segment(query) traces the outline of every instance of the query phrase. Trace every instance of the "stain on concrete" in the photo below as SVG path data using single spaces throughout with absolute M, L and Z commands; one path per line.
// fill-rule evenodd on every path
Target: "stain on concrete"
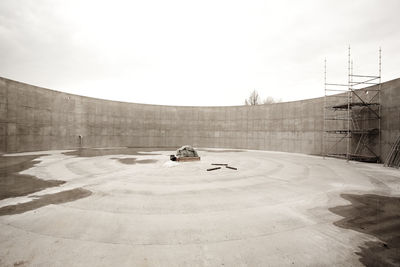
M 136 162 L 140 164 L 148 164 L 157 162 L 157 160 L 151 159 L 146 159 L 142 160 L 137 160 Z
M 33 210 L 52 204 L 60 204 L 73 201 L 90 196 L 92 193 L 91 191 L 81 188 L 77 188 L 75 189 L 69 190 L 56 193 L 43 195 L 29 202 L 21 203 L 15 205 L 11 205 L 0 208 L 0 216 L 18 214 Z
M 126 147 L 124 148 L 112 148 L 108 149 L 108 148 L 103 149 L 87 148 L 83 148 L 73 151 L 65 152 L 63 153 L 64 155 L 81 157 L 95 157 L 99 156 L 116 155 L 159 155 L 161 154 L 148 153 L 144 153 L 142 152 L 163 151 L 169 151 L 172 149 L 160 148 L 138 148 Z
M 148 164 L 157 162 L 158 161 L 154 159 L 150 159 L 138 160 L 135 158 L 111 158 L 118 161 L 123 164 L 131 165 L 138 164 Z
M 355 253 L 360 256 L 360 262 L 367 266 L 400 266 L 400 197 L 391 197 L 369 194 L 362 195 L 346 194 L 341 194 L 343 198 L 351 202 L 350 205 L 335 207 L 328 210 L 345 218 L 334 223 L 336 226 L 347 229 L 351 229 L 360 232 L 372 235 L 378 238 L 382 242 L 367 242 L 360 248 L 361 252 Z
M 28 261 L 21 260 L 16 262 L 12 265 L 15 267 L 20 266 L 28 266 L 29 261 L 28 263 Z
M 22 174 L 18 173 L 22 171 L 28 169 L 32 167 L 40 161 L 34 160 L 39 157 L 38 155 L 34 156 L 31 155 L 27 156 L 0 156 L 0 200 L 12 197 L 24 196 L 50 187 L 58 186 L 66 182 L 57 180 L 41 180 L 34 176 Z

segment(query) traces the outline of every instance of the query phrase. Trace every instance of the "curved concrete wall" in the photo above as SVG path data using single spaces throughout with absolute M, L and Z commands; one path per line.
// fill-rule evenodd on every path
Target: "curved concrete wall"
M 139 147 L 178 147 L 185 144 L 189 144 L 200 147 L 240 148 L 296 152 L 310 154 L 322 154 L 323 118 L 323 98 L 319 98 L 299 101 L 256 106 L 212 107 L 185 107 L 152 105 L 118 102 L 91 98 L 54 91 L 6 79 L 0 77 L 0 152 L 11 152 L 76 148 L 80 146 L 87 147 L 118 147 L 122 146 Z M 383 94 L 382 101 L 389 101 L 392 105 L 390 112 L 400 110 L 399 105 L 400 101 L 394 102 L 399 96 L 400 79 L 384 83 L 383 88 L 387 94 Z M 392 128 L 400 128 L 398 124 L 392 124 L 384 122 L 390 133 Z M 389 133 L 390 137 L 387 141 L 388 145 L 395 134 Z
M 381 145 L 382 153 L 381 159 L 384 161 L 392 146 L 396 140 L 400 135 L 400 78 L 382 84 L 381 93 Z

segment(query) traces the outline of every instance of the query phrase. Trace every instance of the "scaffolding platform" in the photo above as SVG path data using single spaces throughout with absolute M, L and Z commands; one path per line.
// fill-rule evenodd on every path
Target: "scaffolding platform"
M 349 108 L 358 107 L 373 106 L 377 106 L 381 104 L 377 103 L 378 102 L 371 103 L 353 102 L 351 103 L 346 103 L 338 105 L 336 105 L 329 108 L 338 109 L 347 110 Z
M 340 158 L 365 162 L 380 162 L 380 129 L 381 125 L 380 118 L 381 109 L 380 102 L 381 80 L 381 49 L 379 49 L 379 75 L 358 75 L 353 73 L 353 64 L 349 46 L 348 51 L 348 81 L 346 84 L 340 83 L 328 83 L 327 78 L 326 59 L 325 63 L 324 82 L 325 80 L 324 116 L 323 155 L 329 157 Z
M 378 163 L 380 161 L 379 157 L 375 156 L 368 156 L 362 155 L 350 154 L 350 160 L 361 161 L 361 162 Z
M 326 130 L 325 132 L 329 133 L 344 134 L 350 133 L 353 134 L 359 134 L 357 135 L 364 134 L 369 134 L 373 135 L 379 134 L 379 129 L 375 128 L 373 129 L 352 129 L 348 130 L 344 129 L 340 130 L 341 129 L 331 130 Z
M 351 154 L 347 155 L 348 154 L 326 154 L 325 156 L 334 158 L 345 159 L 353 160 L 362 162 L 375 163 L 379 161 L 379 158 L 378 158 L 374 156 L 368 156 Z
M 358 161 L 362 162 L 375 163 L 379 162 L 379 158 L 374 156 L 353 155 L 351 153 L 350 155 L 344 154 L 326 154 L 325 156 L 327 157 L 341 159 L 346 159 Z

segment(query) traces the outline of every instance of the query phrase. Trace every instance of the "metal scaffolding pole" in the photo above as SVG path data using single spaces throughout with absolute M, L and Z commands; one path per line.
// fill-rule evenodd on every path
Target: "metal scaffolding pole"
M 326 128 L 326 119 L 325 121 L 326 116 L 326 112 L 327 104 L 326 100 L 327 94 L 327 73 L 326 64 L 327 62 L 325 57 L 324 64 L 324 107 L 323 114 L 324 118 L 323 129 L 322 144 L 323 156 L 324 160 L 326 155 L 327 155 L 326 146 L 326 138 L 325 134 L 327 129 Z
M 352 91 L 351 86 L 351 49 L 349 44 L 348 51 L 348 89 L 347 108 L 347 141 L 346 148 L 347 146 L 346 153 L 346 160 L 349 161 L 350 159 L 350 121 L 351 117 L 350 112 L 351 112 L 350 107 L 351 100 L 352 94 L 351 96 Z
M 379 141 L 378 147 L 379 151 L 379 155 L 382 155 L 382 150 L 381 133 L 381 119 L 380 121 L 381 115 L 381 107 L 379 104 L 378 110 L 378 114 L 379 118 L 378 123 L 378 127 L 379 131 L 378 136 L 378 143 Z M 378 103 L 381 103 L 381 51 L 381 47 L 379 47 L 379 77 L 378 94 Z

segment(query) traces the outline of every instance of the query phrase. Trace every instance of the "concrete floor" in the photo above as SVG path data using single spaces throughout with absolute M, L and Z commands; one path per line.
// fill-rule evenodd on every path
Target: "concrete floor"
M 79 157 L 64 154 L 60 151 L 43 152 L 36 165 L 22 172 L 46 180 L 63 180 L 67 183 L 28 195 L 0 200 L 0 207 L 29 202 L 43 195 L 78 188 L 82 188 L 93 192 L 90 196 L 56 205 L 52 204 L 17 214 L 0 216 L 0 266 L 199 266 L 361 266 L 357 253 L 365 242 L 377 240 L 373 236 L 338 227 L 332 224 L 342 218 L 327 209 L 350 203 L 341 197 L 341 193 L 363 194 L 370 193 L 389 196 L 400 196 L 400 171 L 376 165 L 295 154 L 259 151 L 225 152 L 199 151 L 201 162 L 172 163 L 168 160 L 171 150 L 133 155 L 106 155 L 94 157 Z M 239 170 L 224 169 L 207 172 L 212 163 L 227 163 Z

